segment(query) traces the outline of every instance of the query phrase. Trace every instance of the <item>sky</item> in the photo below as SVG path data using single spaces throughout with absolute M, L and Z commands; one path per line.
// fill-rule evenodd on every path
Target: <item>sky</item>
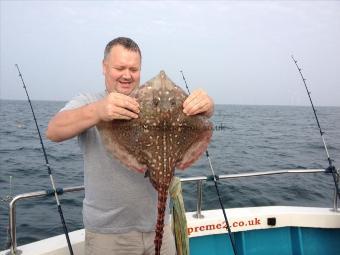
M 185 87 L 179 70 L 183 70 L 190 89 L 202 88 L 212 97 L 216 104 L 279 105 L 309 105 L 308 97 L 298 72 L 291 58 L 292 53 L 297 60 L 307 81 L 314 103 L 321 106 L 340 106 L 340 2 L 336 1 L 6 1 L 0 0 L 0 98 L 26 100 L 26 95 L 14 65 L 18 63 L 32 100 L 58 100 L 66 101 L 82 92 L 95 92 L 105 90 L 101 64 L 105 45 L 111 40 L 119 36 L 130 37 L 138 43 L 142 51 L 142 84 L 163 70 L 177 85 Z

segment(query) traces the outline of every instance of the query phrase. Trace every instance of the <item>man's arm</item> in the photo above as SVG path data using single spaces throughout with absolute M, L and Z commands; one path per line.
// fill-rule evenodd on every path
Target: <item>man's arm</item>
M 62 111 L 56 114 L 49 123 L 46 133 L 47 138 L 55 142 L 60 142 L 74 137 L 101 121 L 108 121 L 116 119 L 130 119 L 138 117 L 137 113 L 139 113 L 139 105 L 135 99 L 119 93 L 110 93 L 107 97 L 94 103 L 89 104 L 75 109 Z
M 95 104 L 90 104 L 82 107 L 70 110 L 66 110 L 58 113 L 50 120 L 46 133 L 47 138 L 55 142 L 60 142 L 72 138 L 77 135 L 81 133 L 85 130 L 93 126 L 99 122 L 99 117 L 96 112 L 96 108 Z

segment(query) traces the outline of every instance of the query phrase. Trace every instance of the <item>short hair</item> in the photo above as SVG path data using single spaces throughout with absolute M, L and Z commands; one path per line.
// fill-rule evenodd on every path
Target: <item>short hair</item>
M 139 47 L 137 43 L 131 39 L 126 37 L 119 37 L 110 41 L 106 46 L 104 52 L 104 60 L 106 59 L 110 52 L 113 46 L 119 45 L 123 46 L 126 49 L 135 52 L 137 52 L 141 58 L 141 52 Z

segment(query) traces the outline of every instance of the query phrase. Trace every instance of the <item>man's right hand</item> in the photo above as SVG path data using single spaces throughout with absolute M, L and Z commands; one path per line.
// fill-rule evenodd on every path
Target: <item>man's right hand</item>
M 139 109 L 139 105 L 135 99 L 126 95 L 118 93 L 111 93 L 103 99 L 94 103 L 70 110 L 66 110 L 58 113 L 53 117 L 49 123 L 46 133 L 47 138 L 53 141 L 58 142 L 66 140 L 78 135 L 87 129 L 95 125 L 101 121 L 110 121 L 116 119 L 130 119 L 138 117 Z
M 96 105 L 97 113 L 100 120 L 105 121 L 110 121 L 116 119 L 127 119 L 138 118 L 138 113 L 140 112 L 139 105 L 135 98 L 119 93 L 112 92 L 103 99 L 97 102 Z

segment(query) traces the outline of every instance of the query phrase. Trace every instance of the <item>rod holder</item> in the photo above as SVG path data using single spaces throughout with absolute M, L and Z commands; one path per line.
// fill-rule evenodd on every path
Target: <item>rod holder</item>
M 202 210 L 202 192 L 203 180 L 199 180 L 196 182 L 197 186 L 197 210 L 195 214 L 192 216 L 195 218 L 199 218 L 197 219 L 204 218 L 204 214 L 203 216 L 201 212 Z

